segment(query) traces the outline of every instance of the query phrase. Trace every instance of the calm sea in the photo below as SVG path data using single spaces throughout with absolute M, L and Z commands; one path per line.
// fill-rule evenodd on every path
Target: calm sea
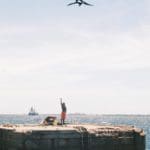
M 146 150 L 150 150 L 150 115 L 93 115 L 75 114 L 70 114 L 69 116 L 68 114 L 67 121 L 69 123 L 88 123 L 101 124 L 105 124 L 122 125 L 120 124 L 127 125 L 133 125 L 140 128 L 144 129 L 144 130 L 146 134 Z M 22 115 L 0 115 L 0 124 L 8 124 L 6 123 L 13 124 L 38 124 L 42 122 L 42 121 L 47 115 L 32 116 Z M 52 115 L 55 116 L 59 119 L 59 116 L 57 115 Z

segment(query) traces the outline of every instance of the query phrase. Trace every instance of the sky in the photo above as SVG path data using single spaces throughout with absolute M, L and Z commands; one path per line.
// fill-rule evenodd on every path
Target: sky
M 94 5 L 93 7 L 85 6 L 72 6 L 68 7 L 67 4 L 75 0 L 0 0 L 0 114 L 27 114 L 31 106 L 35 107 L 39 113 L 43 114 L 60 113 L 61 110 L 59 100 L 61 98 L 66 102 L 68 113 L 106 114 L 150 114 L 150 47 L 150 0 L 85 0 Z

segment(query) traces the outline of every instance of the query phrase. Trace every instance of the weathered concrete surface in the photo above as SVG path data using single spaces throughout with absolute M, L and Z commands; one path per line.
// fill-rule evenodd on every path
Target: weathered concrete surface
M 1 125 L 0 128 L 0 150 L 145 150 L 145 137 L 144 132 L 140 129 L 128 126 L 109 126 L 87 125 L 78 125 L 56 126 L 51 126 L 29 125 Z

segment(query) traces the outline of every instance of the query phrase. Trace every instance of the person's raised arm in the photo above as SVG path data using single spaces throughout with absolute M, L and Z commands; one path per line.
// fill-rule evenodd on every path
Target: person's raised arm
M 60 98 L 60 103 L 62 107 L 62 98 Z

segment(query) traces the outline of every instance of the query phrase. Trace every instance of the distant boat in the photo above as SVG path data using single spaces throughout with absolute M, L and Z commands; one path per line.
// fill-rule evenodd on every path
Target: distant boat
M 39 115 L 32 106 L 28 114 L 28 115 L 32 116 Z

